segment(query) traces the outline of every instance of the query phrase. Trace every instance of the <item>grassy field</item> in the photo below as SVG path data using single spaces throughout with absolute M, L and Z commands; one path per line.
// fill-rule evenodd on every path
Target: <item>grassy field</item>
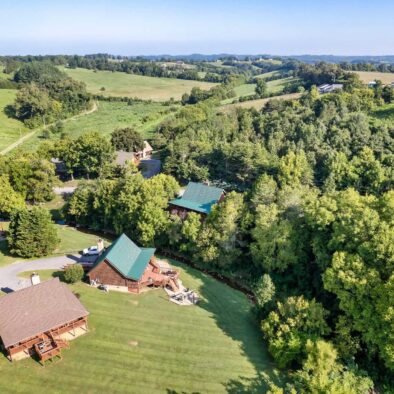
M 238 98 L 243 97 L 251 96 L 255 94 L 255 90 L 256 84 L 243 84 L 235 87 L 234 89 L 236 96 L 232 98 L 221 101 L 223 105 L 230 104 L 234 101 L 233 100 Z M 295 80 L 292 76 L 287 78 L 284 78 L 267 82 L 267 93 L 281 94 L 286 84 Z M 265 73 L 260 76 L 266 75 Z
M 370 72 L 359 71 L 355 71 L 355 73 L 359 75 L 362 82 L 367 84 L 371 81 L 376 80 L 381 80 L 384 85 L 393 83 L 394 81 L 394 73 L 371 72 Z
M 390 103 L 392 104 L 387 104 L 383 106 L 376 108 L 378 109 L 373 110 L 371 115 L 376 118 L 384 120 L 392 121 L 394 124 L 394 103 Z
M 10 118 L 6 115 L 5 110 L 6 106 L 11 104 L 14 102 L 15 96 L 17 91 L 9 89 L 0 89 L 0 151 L 8 146 L 24 135 L 27 134 L 28 130 L 23 123 L 15 119 Z M 1 72 L 0 71 L 0 75 L 6 75 Z
M 55 254 L 62 254 L 75 253 L 81 251 L 82 249 L 96 244 L 99 237 L 96 235 L 80 231 L 72 227 L 67 226 L 63 226 L 57 225 L 59 238 L 62 239 L 58 248 L 55 252 Z M 24 259 L 10 255 L 8 250 L 6 241 L 0 241 L 0 267 L 10 264 L 17 261 L 23 261 Z M 2 225 L 4 230 L 8 229 L 8 224 L 2 222 L 0 225 L 0 230 Z M 108 244 L 107 239 L 104 243 Z
M 169 302 L 163 290 L 156 290 L 138 295 L 113 292 L 105 293 L 84 284 L 73 285 L 72 290 L 80 295 L 80 300 L 89 311 L 89 333 L 71 342 L 69 350 L 63 351 L 63 361 L 50 363 L 44 368 L 31 358 L 12 364 L 0 355 L 0 392 L 41 393 L 44 385 L 47 392 L 90 393 L 161 393 L 174 394 L 189 393 L 262 393 L 267 391 L 266 381 L 276 377 L 259 330 L 253 319 L 249 303 L 243 294 L 189 267 L 172 262 L 181 273 L 181 277 L 185 285 L 198 291 L 204 300 L 196 307 L 181 307 Z M 39 272 L 42 279 L 49 278 L 52 272 Z
M 158 103 L 141 103 L 137 102 L 131 105 L 121 102 L 112 102 L 100 101 L 98 104 L 98 110 L 85 116 L 82 116 L 64 123 L 64 130 L 71 138 L 75 138 L 89 131 L 96 131 L 105 136 L 109 136 L 116 128 L 127 127 L 132 127 L 141 132 L 144 138 L 151 138 L 158 124 L 173 114 L 171 108 L 176 110 L 176 106 L 171 107 Z M 29 150 L 35 149 L 39 143 L 43 141 L 41 133 L 37 133 L 35 136 L 29 139 L 20 146 L 23 148 Z M 52 135 L 53 140 L 60 137 L 57 135 Z
M 144 100 L 165 101 L 171 98 L 179 100 L 185 92 L 189 92 L 194 87 L 199 87 L 203 89 L 208 89 L 216 84 L 197 81 L 165 78 L 160 78 L 132 75 L 120 72 L 102 71 L 93 72 L 93 70 L 81 69 L 68 69 L 63 69 L 74 79 L 85 82 L 89 91 L 94 94 L 102 94 L 106 96 L 137 97 Z M 104 87 L 105 91 L 100 90 Z
M 301 95 L 301 93 L 293 93 L 291 94 L 287 94 L 275 96 L 275 97 L 252 100 L 231 104 L 224 105 L 219 109 L 223 112 L 228 112 L 233 110 L 236 108 L 254 108 L 258 110 L 259 110 L 269 101 L 273 99 L 286 100 L 299 98 Z

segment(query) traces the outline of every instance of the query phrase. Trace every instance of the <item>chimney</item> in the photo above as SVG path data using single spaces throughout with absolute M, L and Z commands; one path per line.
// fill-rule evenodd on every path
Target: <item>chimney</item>
M 40 276 L 38 274 L 34 273 L 32 273 L 30 278 L 31 280 L 31 285 L 33 286 L 39 284 L 40 284 Z
M 103 239 L 99 239 L 97 243 L 98 251 L 100 254 L 101 252 L 104 248 L 104 243 Z

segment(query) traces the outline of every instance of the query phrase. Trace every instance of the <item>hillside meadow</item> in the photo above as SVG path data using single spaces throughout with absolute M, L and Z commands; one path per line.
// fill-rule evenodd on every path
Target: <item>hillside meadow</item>
M 7 106 L 13 103 L 15 99 L 16 94 L 17 90 L 7 89 L 0 89 L 0 151 L 1 151 L 8 146 L 13 143 L 28 132 L 28 130 L 23 123 L 7 115 L 6 111 Z M 6 75 L 4 74 L 0 72 L 0 75 Z
M 179 100 L 184 93 L 189 93 L 193 87 L 198 87 L 206 91 L 217 84 L 191 80 L 151 77 L 129 74 L 121 72 L 101 71 L 97 71 L 85 69 L 77 69 L 61 68 L 74 79 L 85 83 L 89 92 L 106 96 L 131 97 L 136 97 L 143 100 L 164 101 L 171 99 Z
M 363 83 L 367 84 L 372 81 L 376 80 L 380 80 L 385 86 L 394 82 L 394 73 L 373 72 L 361 71 L 355 71 L 355 73 L 359 75 L 360 78 Z
M 115 129 L 125 127 L 131 127 L 137 130 L 146 138 L 152 137 L 157 126 L 164 120 L 172 116 L 177 109 L 177 106 L 167 106 L 160 103 L 156 103 L 136 102 L 130 105 L 125 102 L 115 102 L 99 101 L 97 104 L 97 110 L 89 114 L 69 120 L 64 122 L 64 132 L 72 138 L 76 138 L 87 132 L 96 131 L 105 136 L 109 136 Z M 21 147 L 27 150 L 34 150 L 43 140 L 41 132 L 37 132 L 34 136 L 23 143 Z M 60 134 L 52 134 L 51 139 L 56 139 L 60 138 Z

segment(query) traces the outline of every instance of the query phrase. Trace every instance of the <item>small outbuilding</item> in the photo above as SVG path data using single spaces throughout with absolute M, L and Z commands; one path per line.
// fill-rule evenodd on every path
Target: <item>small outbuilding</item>
M 156 261 L 154 248 L 140 248 L 123 233 L 119 238 L 114 241 L 98 258 L 89 272 L 88 277 L 91 284 L 98 284 L 103 285 L 113 290 L 128 292 L 138 293 L 146 287 L 163 287 L 167 285 L 173 288 L 177 288 L 177 283 L 178 273 L 169 269 L 163 270 Z
M 183 219 L 187 216 L 188 212 L 196 212 L 204 216 L 210 213 L 213 206 L 223 200 L 225 193 L 223 189 L 207 185 L 201 183 L 189 182 L 183 194 L 179 197 L 170 201 L 169 204 L 169 209 L 171 214 L 179 216 Z
M 36 353 L 42 361 L 60 355 L 61 348 L 68 347 L 68 341 L 88 332 L 87 322 L 88 312 L 78 299 L 65 284 L 60 282 L 58 278 L 53 279 L 10 293 L 0 298 L 0 336 L 3 347 L 10 361 L 22 359 Z

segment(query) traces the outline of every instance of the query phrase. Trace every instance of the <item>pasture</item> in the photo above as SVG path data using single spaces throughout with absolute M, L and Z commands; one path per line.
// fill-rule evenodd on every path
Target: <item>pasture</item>
M 137 98 L 145 100 L 164 101 L 171 99 L 180 100 L 184 93 L 189 93 L 193 87 L 198 87 L 202 89 L 207 90 L 214 86 L 214 83 L 210 83 L 190 80 L 186 80 L 167 78 L 160 78 L 135 75 L 120 72 L 102 71 L 96 71 L 84 69 L 75 69 L 61 68 L 74 79 L 85 83 L 89 92 L 106 96 L 112 96 Z
M 220 109 L 221 112 L 229 112 L 235 109 L 236 108 L 255 108 L 256 110 L 260 110 L 267 102 L 274 99 L 281 100 L 285 100 L 296 99 L 300 98 L 301 94 L 302 93 L 293 93 L 289 94 L 279 95 L 278 96 L 247 101 L 236 103 L 223 105 Z
M 378 80 L 382 81 L 383 85 L 387 85 L 392 83 L 393 81 L 394 83 L 394 73 L 373 72 L 359 71 L 355 71 L 355 73 L 359 75 L 360 78 L 363 83 L 367 84 L 372 81 L 377 80 Z
M 6 114 L 6 107 L 14 102 L 17 91 L 12 89 L 0 89 L 0 151 L 1 151 L 24 135 L 28 133 L 28 129 L 24 125 L 23 123 L 17 120 L 12 118 Z M 5 75 L 1 71 L 0 75 Z
M 267 392 L 267 381 L 277 378 L 258 327 L 254 320 L 250 303 L 244 295 L 200 272 L 179 263 L 170 261 L 178 269 L 185 285 L 198 291 L 203 299 L 198 306 L 182 307 L 169 302 L 164 291 L 159 289 L 137 295 L 114 292 L 106 293 L 82 283 L 71 286 L 89 312 L 89 333 L 69 343 L 71 348 L 63 351 L 63 360 L 47 364 L 45 368 L 32 358 L 11 364 L 4 356 L 0 355 L 0 391 L 5 392 L 21 392 L 40 393 L 44 384 L 47 392 L 90 393 L 110 392 L 115 393 L 168 393 L 226 393 Z M 53 272 L 44 271 L 40 272 L 41 279 L 51 278 Z
M 232 100 L 242 97 L 246 97 L 251 96 L 255 94 L 255 90 L 256 84 L 243 84 L 239 85 L 234 88 L 236 95 L 235 97 L 224 100 L 221 103 L 225 105 L 230 104 L 234 101 Z M 285 86 L 288 83 L 295 81 L 295 78 L 291 77 L 279 79 L 277 80 L 267 81 L 267 92 L 271 94 L 275 94 L 279 95 L 282 93 Z M 265 74 L 261 74 L 261 78 Z M 263 100 L 265 99 L 260 99 Z
M 116 128 L 128 127 L 132 127 L 141 132 L 144 138 L 151 138 L 153 134 L 160 122 L 171 116 L 177 108 L 177 106 L 166 106 L 161 103 L 134 102 L 131 106 L 124 102 L 114 102 L 100 101 L 96 111 L 86 115 L 74 118 L 64 122 L 64 132 L 68 134 L 71 138 L 76 138 L 89 131 L 96 131 L 105 136 L 109 136 Z M 32 150 L 36 148 L 40 142 L 44 141 L 40 133 L 36 133 L 33 137 L 23 143 L 21 147 L 27 150 Z M 53 140 L 60 138 L 59 134 L 53 134 L 51 138 Z

